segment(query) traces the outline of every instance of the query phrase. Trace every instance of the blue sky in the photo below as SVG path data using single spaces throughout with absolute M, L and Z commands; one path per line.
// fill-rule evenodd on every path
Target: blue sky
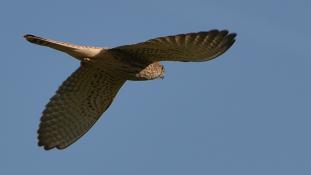
M 311 76 L 311 44 L 310 1 L 268 0 L 253 1 L 239 0 L 221 0 L 213 1 L 195 0 L 187 1 L 177 0 L 87 1 L 83 2 L 71 1 L 18 1 L 14 0 L 0 2 L 1 40 L 1 67 L 0 71 L 1 87 L 0 134 L 1 138 L 0 161 L 0 174 L 70 174 L 149 175 L 170 174 L 187 175 L 192 174 L 235 175 L 261 175 L 292 174 L 307 175 L 311 174 L 311 118 Z M 42 47 L 29 44 L 21 37 L 27 33 L 80 44 L 110 47 L 144 41 L 159 36 L 209 30 L 214 28 L 225 29 L 238 33 L 237 42 L 228 52 L 213 61 L 201 63 L 189 63 L 165 62 L 166 76 L 164 80 L 140 82 L 129 82 L 122 88 L 113 104 L 105 114 L 85 136 L 66 150 L 45 151 L 37 146 L 36 133 L 43 108 L 58 87 L 79 65 L 77 61 L 64 54 Z

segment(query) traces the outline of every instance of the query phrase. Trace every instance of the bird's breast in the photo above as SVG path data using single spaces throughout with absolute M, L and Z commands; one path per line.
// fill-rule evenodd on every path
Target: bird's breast
M 151 68 L 149 63 L 143 63 L 133 60 L 129 60 L 132 58 L 123 58 L 117 57 L 113 55 L 108 52 L 104 53 L 102 53 L 102 54 L 90 59 L 90 63 L 102 69 L 108 70 L 113 72 L 117 72 L 126 79 L 131 80 L 145 80 L 154 79 L 152 75 Z

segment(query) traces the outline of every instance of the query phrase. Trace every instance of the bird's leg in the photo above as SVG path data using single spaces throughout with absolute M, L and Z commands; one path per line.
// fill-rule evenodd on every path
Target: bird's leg
M 82 58 L 81 60 L 81 64 L 84 65 L 89 64 L 91 61 L 91 59 L 86 57 L 87 58 Z

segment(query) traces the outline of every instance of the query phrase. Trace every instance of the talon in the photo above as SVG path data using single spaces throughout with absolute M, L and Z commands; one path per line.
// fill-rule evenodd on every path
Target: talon
M 92 60 L 89 58 L 83 58 L 84 63 L 85 62 L 88 62 Z

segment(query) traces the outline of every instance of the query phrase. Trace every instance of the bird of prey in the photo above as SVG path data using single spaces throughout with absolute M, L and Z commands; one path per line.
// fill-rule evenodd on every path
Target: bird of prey
M 40 125 L 38 131 L 38 145 L 47 150 L 54 148 L 63 149 L 72 144 L 87 132 L 107 109 L 111 104 L 117 93 L 123 84 L 128 80 L 139 81 L 163 78 L 164 74 L 164 67 L 159 61 L 201 62 L 210 60 L 222 54 L 234 44 L 236 35 L 235 33 L 230 33 L 226 30 L 210 30 L 210 31 L 182 34 L 155 38 L 144 42 L 111 48 L 106 48 L 87 46 L 83 46 L 47 39 L 29 34 L 24 36 L 25 39 L 32 43 L 52 48 L 68 54 L 77 59 L 81 62 L 81 66 L 65 80 L 47 104 L 42 114 Z

